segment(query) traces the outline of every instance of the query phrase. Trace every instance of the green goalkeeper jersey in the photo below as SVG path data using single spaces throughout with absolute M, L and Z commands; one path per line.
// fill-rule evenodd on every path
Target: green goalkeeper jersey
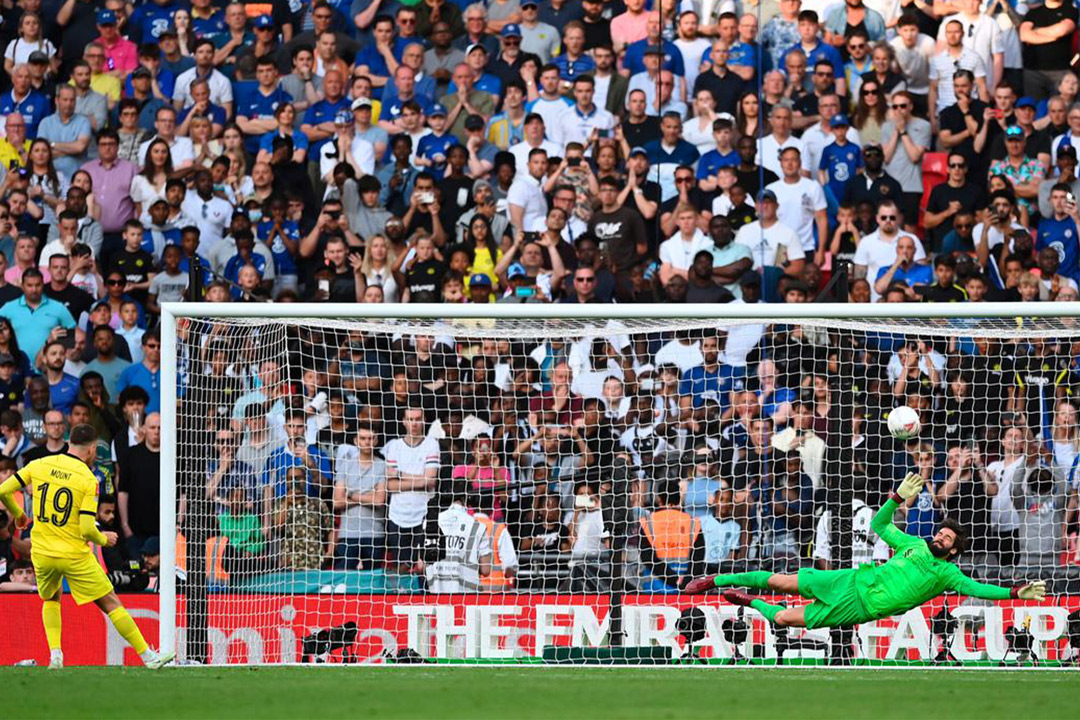
M 904 533 L 893 524 L 892 518 L 899 505 L 894 499 L 889 499 L 873 518 L 871 527 L 896 553 L 886 564 L 875 566 L 863 564 L 855 574 L 855 585 L 858 597 L 866 612 L 875 619 L 901 614 L 947 591 L 990 600 L 1008 599 L 1012 594 L 1009 588 L 980 583 L 963 574 L 953 562 L 934 556 L 925 540 Z

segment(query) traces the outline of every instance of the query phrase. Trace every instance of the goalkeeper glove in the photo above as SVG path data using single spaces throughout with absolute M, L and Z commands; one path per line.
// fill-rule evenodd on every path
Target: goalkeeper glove
M 916 473 L 908 473 L 897 489 L 896 494 L 905 501 L 916 496 L 920 493 L 924 484 L 924 479 Z
M 1045 599 L 1046 593 L 1046 583 L 1040 580 L 1031 582 L 1014 589 L 1015 595 L 1018 599 L 1041 601 Z

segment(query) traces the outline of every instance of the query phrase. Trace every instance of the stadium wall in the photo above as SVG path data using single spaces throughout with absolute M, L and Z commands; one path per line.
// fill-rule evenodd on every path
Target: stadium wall
M 535 661 L 546 645 L 583 647 L 604 644 L 611 617 L 608 596 L 568 595 L 435 595 L 418 598 L 414 595 L 310 595 L 211 596 L 210 605 L 211 663 L 300 663 L 302 640 L 308 634 L 347 618 L 358 624 L 356 651 L 360 662 L 378 661 L 384 653 L 407 647 L 419 648 L 426 657 Z M 966 621 L 967 631 L 953 640 L 952 651 L 959 661 L 972 662 L 1001 660 L 1007 649 L 1006 632 L 1031 618 L 1030 628 L 1040 659 L 1055 660 L 1066 646 L 1067 614 L 1080 608 L 1080 595 L 1060 597 L 1054 606 L 1014 602 L 957 605 L 954 598 L 947 601 L 951 614 Z M 626 595 L 622 610 L 626 645 L 666 644 L 679 654 L 675 623 L 683 609 L 696 605 L 704 611 L 707 631 L 701 655 L 714 658 L 731 657 L 733 647 L 724 640 L 723 622 L 738 615 L 738 608 L 688 597 Z M 862 624 L 858 629 L 860 657 L 887 660 L 929 661 L 941 646 L 930 633 L 931 619 L 947 600 L 940 598 L 903 616 Z M 74 665 L 138 665 L 138 659 L 93 604 L 80 607 L 64 596 L 64 647 L 66 663 Z M 30 595 L 0 598 L 0 614 L 11 631 L 0 636 L 0 665 L 10 665 L 28 658 L 47 665 L 47 648 L 40 620 L 40 599 Z M 158 644 L 158 597 L 149 595 L 130 595 L 121 597 L 152 646 Z M 762 648 L 765 658 L 776 658 L 775 635 L 759 615 L 750 611 L 750 642 Z M 825 630 L 808 635 L 827 640 Z M 177 648 L 184 654 L 183 628 Z

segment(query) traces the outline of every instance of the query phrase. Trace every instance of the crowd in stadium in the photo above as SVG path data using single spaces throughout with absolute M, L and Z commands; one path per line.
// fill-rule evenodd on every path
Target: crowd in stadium
M 125 538 L 102 558 L 121 584 L 141 590 L 159 560 L 160 303 L 178 301 L 401 303 L 792 303 L 813 301 L 836 275 L 850 302 L 1076 301 L 1079 281 L 1077 7 L 1059 0 L 1036 6 L 973 0 L 680 0 L 398 0 L 219 2 L 215 0 L 5 0 L 0 31 L 5 70 L 0 79 L 0 479 L 41 454 L 62 452 L 68 427 L 90 421 L 100 432 L 101 521 Z M 211 581 L 288 569 L 365 568 L 418 576 L 429 588 L 513 585 L 526 558 L 558 566 L 529 572 L 535 583 L 578 589 L 608 587 L 612 566 L 633 567 L 642 586 L 670 590 L 705 565 L 830 557 L 823 470 L 832 403 L 849 402 L 859 508 L 909 469 L 933 480 L 905 513 L 908 531 L 926 535 L 945 512 L 985 528 L 980 549 L 1002 567 L 1077 561 L 1077 348 L 1066 342 L 871 335 L 775 325 L 663 337 L 480 343 L 437 333 L 399 337 L 290 327 L 289 358 L 251 360 L 244 330 L 192 326 L 180 400 L 187 440 L 212 449 L 181 489 L 180 527 L 195 493 L 213 506 Z M 467 580 L 439 575 L 440 528 L 467 508 L 486 528 L 476 547 L 487 571 Z M 0 589 L 27 589 L 29 541 L 11 527 L 0 528 Z M 886 438 L 881 418 L 899 402 L 919 408 L 929 431 L 907 448 Z M 856 542 L 856 555 L 870 562 L 883 549 Z M 860 391 L 852 392 L 844 369 L 858 366 Z

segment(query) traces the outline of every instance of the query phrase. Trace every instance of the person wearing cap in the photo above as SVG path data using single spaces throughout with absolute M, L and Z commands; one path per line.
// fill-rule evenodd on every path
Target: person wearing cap
M 52 150 L 54 164 L 57 170 L 70 178 L 87 159 L 87 153 L 93 132 L 89 122 L 84 116 L 75 114 L 75 106 L 76 96 L 74 88 L 69 85 L 60 85 L 56 92 L 56 112 L 43 118 L 38 128 L 38 138 L 47 140 Z
M 186 41 L 182 51 L 177 29 L 173 25 L 169 25 L 161 31 L 157 42 L 161 52 L 161 59 L 162 69 L 168 70 L 176 77 L 194 66 L 194 59 L 190 56 Z
M 542 64 L 547 64 L 560 51 L 560 33 L 556 28 L 539 20 L 539 0 L 520 0 L 520 12 L 521 18 L 519 24 L 522 36 L 521 48 L 523 52 L 535 55 L 539 58 Z
M 1037 209 L 1033 201 L 1037 199 L 1039 184 L 1047 173 L 1047 169 L 1040 160 L 1025 153 L 1026 139 L 1023 128 L 1017 125 L 1010 125 L 1004 130 L 1006 154 L 1004 159 L 991 161 L 989 175 L 1003 175 L 1009 179 L 1018 198 L 1020 205 L 1027 209 L 1029 213 L 1034 213 Z
M 97 12 L 97 25 L 100 36 L 96 39 L 105 52 L 106 65 L 109 73 L 120 79 L 126 77 L 137 65 L 137 46 L 119 33 L 117 13 L 113 10 L 103 9 Z
M 1039 212 L 1042 217 L 1050 217 L 1053 211 L 1050 201 L 1050 193 L 1054 185 L 1061 183 L 1068 185 L 1074 197 L 1080 197 L 1080 181 L 1077 177 L 1078 158 L 1076 148 L 1067 144 L 1059 149 L 1057 155 L 1057 177 L 1049 177 L 1040 183 L 1038 201 Z
M 500 149 L 489 141 L 486 136 L 487 125 L 482 115 L 470 114 L 464 119 L 465 140 L 464 145 L 468 153 L 468 175 L 475 179 L 488 177 L 494 167 L 495 158 Z
M 817 164 L 819 181 L 825 188 L 831 212 L 835 217 L 835 209 L 840 199 L 846 196 L 847 187 L 862 169 L 864 164 L 861 149 L 858 143 L 858 131 L 850 127 L 848 116 L 842 113 L 832 114 L 832 103 L 839 103 L 839 99 L 832 93 L 821 100 L 823 123 L 826 116 L 831 115 L 828 121 L 831 129 L 831 143 L 826 142 Z M 809 152 L 817 145 L 807 143 Z
M 834 128 L 832 122 L 835 116 L 843 111 L 841 98 L 829 88 L 816 100 L 816 110 L 818 121 L 804 132 L 801 138 L 806 155 L 804 166 L 811 171 L 811 177 L 817 177 L 825 148 L 835 142 L 838 125 Z M 861 139 L 858 130 L 852 126 L 849 118 L 845 115 L 843 126 L 845 130 L 844 137 L 857 148 L 861 148 Z M 853 171 L 849 177 L 854 177 Z
M 32 140 L 36 138 L 38 126 L 44 117 L 51 112 L 51 104 L 49 99 L 30 85 L 30 73 L 27 64 L 16 65 L 11 75 L 12 89 L 0 96 L 0 116 L 16 113 L 20 114 L 26 126 L 26 138 Z
M 759 273 L 769 266 L 782 268 L 786 274 L 798 276 L 804 267 L 806 255 L 798 235 L 790 228 L 779 220 L 777 215 L 778 203 L 777 195 L 772 190 L 764 189 L 757 194 L 756 200 L 757 220 L 742 227 L 738 232 L 735 239 L 735 243 L 749 249 L 754 271 Z
M 523 140 L 509 148 L 509 152 L 513 155 L 519 172 L 528 165 L 530 154 L 534 149 L 544 149 L 548 157 L 558 157 L 562 155 L 562 146 L 546 138 L 546 126 L 544 118 L 538 113 L 530 112 L 525 118 L 523 130 Z
M 469 279 L 469 302 L 476 304 L 485 304 L 494 302 L 494 296 L 491 277 L 487 274 L 483 273 L 473 273 Z
M 457 137 L 447 132 L 447 110 L 441 104 L 434 104 L 428 112 L 428 124 L 431 132 L 421 138 L 418 144 L 414 161 L 414 165 L 427 169 L 438 183 L 444 177 L 446 170 L 446 162 L 450 147 L 460 144 Z
M 1036 157 L 1050 170 L 1050 144 L 1051 138 L 1045 133 L 1038 132 L 1034 125 L 1037 111 L 1037 103 L 1030 96 L 1023 96 L 1017 100 L 1014 106 L 1015 123 L 1023 129 L 1027 140 L 1026 150 L 1027 154 Z M 995 143 L 991 150 L 992 157 L 1001 157 L 1003 148 L 999 147 L 995 138 Z

